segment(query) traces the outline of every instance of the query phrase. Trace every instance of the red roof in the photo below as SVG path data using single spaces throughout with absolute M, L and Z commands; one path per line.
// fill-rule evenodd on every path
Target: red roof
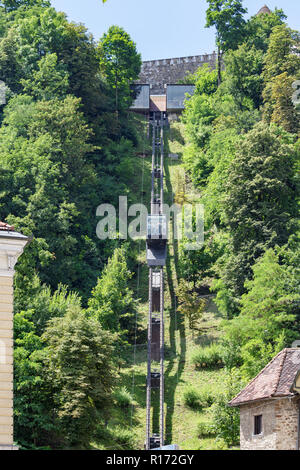
M 6 223 L 0 221 L 0 231 L 14 231 L 14 227 L 9 225 Z
M 295 396 L 290 390 L 296 376 L 296 375 L 300 369 L 300 348 L 292 348 L 290 349 L 285 349 L 278 354 L 238 395 L 229 402 L 229 406 L 236 406 L 255 401 L 277 397 L 282 397 Z

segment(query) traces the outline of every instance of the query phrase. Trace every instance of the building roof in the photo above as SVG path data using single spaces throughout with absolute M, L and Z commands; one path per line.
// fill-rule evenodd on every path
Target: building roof
M 267 5 L 264 5 L 259 11 L 257 14 L 257 16 L 260 14 L 270 14 L 271 12 L 271 11 Z
M 238 406 L 255 401 L 280 397 L 285 397 L 294 396 L 290 389 L 300 368 L 300 348 L 292 348 L 281 351 L 238 395 L 229 402 L 229 406 Z
M 29 240 L 29 238 L 21 233 L 17 232 L 14 227 L 6 223 L 0 221 L 0 238 L 3 239 L 10 239 Z

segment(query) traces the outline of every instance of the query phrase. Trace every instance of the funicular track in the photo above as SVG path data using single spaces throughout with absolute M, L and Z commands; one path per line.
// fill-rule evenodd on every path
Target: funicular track
M 166 263 L 167 249 L 167 227 L 166 216 L 163 209 L 164 199 L 164 130 L 167 123 L 167 114 L 160 112 L 151 114 L 149 121 L 149 126 L 152 131 L 152 172 L 151 195 L 151 215 L 148 216 L 147 231 L 147 261 L 149 268 L 149 305 L 148 328 L 147 359 L 147 397 L 146 401 L 147 405 L 146 418 L 146 442 L 145 446 L 146 450 L 157 448 L 164 446 L 165 426 L 164 403 L 164 267 Z M 160 434 L 153 434 L 151 428 L 151 400 L 152 390 L 160 388 Z M 160 366 L 159 370 L 153 368 L 153 362 L 159 362 Z

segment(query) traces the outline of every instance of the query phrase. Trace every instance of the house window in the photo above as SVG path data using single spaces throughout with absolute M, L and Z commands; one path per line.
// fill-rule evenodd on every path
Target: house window
M 258 435 L 262 434 L 262 415 L 258 415 L 254 417 L 254 435 Z

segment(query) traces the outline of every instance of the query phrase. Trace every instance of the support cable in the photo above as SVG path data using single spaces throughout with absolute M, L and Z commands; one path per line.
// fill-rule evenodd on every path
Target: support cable
M 135 320 L 134 350 L 133 355 L 133 365 L 132 388 L 132 394 L 134 397 L 135 391 L 135 369 L 136 361 L 137 339 L 137 323 L 138 313 L 136 309 Z M 145 130 L 143 133 L 143 157 L 142 170 L 141 193 L 141 204 L 143 204 L 144 179 L 145 163 Z M 138 262 L 137 279 L 137 298 L 139 297 L 140 285 L 140 268 L 141 270 L 140 262 Z M 133 416 L 134 406 L 132 403 L 131 410 L 131 427 L 133 422 Z M 141 249 L 141 240 L 140 238 L 138 252 L 140 257 Z M 146 119 L 146 114 L 145 117 Z
M 146 399 L 147 403 L 146 416 L 146 449 L 150 451 L 152 444 L 164 446 L 165 425 L 164 404 L 164 273 L 163 264 L 160 264 L 160 336 L 159 340 L 160 360 L 160 417 L 159 426 L 160 430 L 159 443 L 151 440 L 151 396 L 152 376 L 151 372 L 152 356 L 152 323 L 153 301 L 153 269 L 150 264 L 149 271 L 149 304 L 148 327 L 147 362 L 147 395 Z M 164 117 L 162 112 L 156 122 L 156 114 L 153 112 L 152 127 L 152 172 L 151 195 L 151 215 L 163 215 L 164 191 Z M 155 191 L 160 192 L 159 207 L 157 197 Z M 159 220 L 158 224 L 163 224 L 163 220 Z M 157 173 L 160 166 L 159 175 Z

